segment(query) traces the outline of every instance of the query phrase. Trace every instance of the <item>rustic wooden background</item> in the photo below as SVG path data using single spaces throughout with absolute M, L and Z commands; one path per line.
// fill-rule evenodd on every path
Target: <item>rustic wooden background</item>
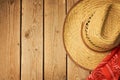
M 76 65 L 66 54 L 66 52 L 63 45 L 62 36 L 63 23 L 66 15 L 68 11 L 78 0 L 0 0 L 0 80 L 85 80 L 89 73 L 89 71 L 83 69 Z

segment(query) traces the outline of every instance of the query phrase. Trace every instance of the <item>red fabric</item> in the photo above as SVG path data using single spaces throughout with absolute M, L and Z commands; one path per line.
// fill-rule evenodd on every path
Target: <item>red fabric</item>
M 96 69 L 92 71 L 92 72 L 87 79 L 88 80 L 119 80 L 120 72 L 120 46 L 117 47 L 111 51 L 110 55 L 109 53 L 107 57 L 105 57 L 105 59 L 98 65 Z

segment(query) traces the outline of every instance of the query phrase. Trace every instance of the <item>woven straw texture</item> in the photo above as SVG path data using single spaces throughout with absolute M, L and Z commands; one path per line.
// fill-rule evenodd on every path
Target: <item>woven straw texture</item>
M 81 66 L 86 69 L 92 70 L 102 61 L 104 57 L 110 53 L 110 50 L 117 46 L 120 42 L 120 35 L 119 37 L 120 31 L 120 0 L 83 0 L 73 7 L 68 14 L 65 21 L 64 28 L 63 36 L 65 48 L 66 48 L 67 52 L 73 61 L 74 61 Z

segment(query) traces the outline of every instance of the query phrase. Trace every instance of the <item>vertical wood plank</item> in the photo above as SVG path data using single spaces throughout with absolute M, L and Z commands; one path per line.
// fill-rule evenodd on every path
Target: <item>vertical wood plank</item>
M 20 80 L 20 62 L 19 64 L 20 60 L 20 0 L 0 0 L 0 80 Z
M 65 52 L 62 40 L 62 34 L 63 24 L 65 16 L 65 0 L 45 0 L 45 7 L 44 5 L 45 9 L 45 32 L 44 30 L 45 36 L 45 66 L 44 64 L 45 68 L 44 72 L 45 74 L 45 80 L 66 80 L 66 52 Z
M 43 76 L 43 0 L 22 0 L 22 76 L 21 74 L 22 78 L 20 79 L 25 80 L 42 80 Z
M 67 71 L 68 75 L 68 80 L 86 80 L 87 76 L 89 75 L 89 71 L 83 69 L 77 65 L 68 57 L 68 61 L 67 59 L 68 63 L 68 68 L 67 69 L 68 73 Z M 74 7 L 72 6 L 76 4 L 76 2 L 80 1 L 78 0 L 67 0 L 67 13 L 69 11 L 71 7 Z

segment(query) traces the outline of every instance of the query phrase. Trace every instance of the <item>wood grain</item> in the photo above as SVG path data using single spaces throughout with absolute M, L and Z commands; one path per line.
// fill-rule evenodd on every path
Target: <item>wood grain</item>
M 23 0 L 22 3 L 22 68 L 21 66 L 22 70 L 22 75 L 21 79 L 24 80 L 42 80 L 43 76 L 43 0 Z
M 44 68 L 45 68 L 44 72 L 45 76 L 45 80 L 66 80 L 66 52 L 65 52 L 62 40 L 62 34 L 63 24 L 65 16 L 65 0 L 45 0 L 45 24 L 44 28 L 45 26 L 45 32 L 44 30 L 45 36 L 45 63 Z
M 68 80 L 86 80 L 87 76 L 89 75 L 89 71 L 85 70 L 77 65 L 68 57 L 67 58 L 68 60 L 67 61 L 68 65 L 67 70 L 68 76 Z M 70 7 L 74 7 L 72 6 L 76 4 L 76 2 L 80 1 L 78 0 L 67 0 L 67 12 L 72 8 Z
M 20 32 L 20 12 L 19 14 L 20 10 L 20 0 L 0 0 L 0 80 L 20 80 L 20 62 L 19 64 L 20 60 L 20 36 L 19 38 Z

